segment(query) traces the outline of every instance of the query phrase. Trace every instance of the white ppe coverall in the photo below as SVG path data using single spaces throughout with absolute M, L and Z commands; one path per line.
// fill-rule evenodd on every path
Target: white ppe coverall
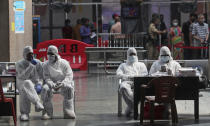
M 29 119 L 30 107 L 31 109 L 31 103 L 33 103 L 38 111 L 39 111 L 43 110 L 43 106 L 40 102 L 40 97 L 39 99 L 38 95 L 35 90 L 34 85 L 38 83 L 42 77 L 43 73 L 42 64 L 39 60 L 31 58 L 37 63 L 35 65 L 31 63 L 31 62 L 27 60 L 27 54 L 32 53 L 33 53 L 33 49 L 29 46 L 26 46 L 23 51 L 23 56 L 25 58 L 21 60 L 16 63 L 17 82 L 17 88 L 19 92 L 20 96 L 20 98 L 19 102 L 20 106 L 21 120 L 25 120 L 25 121 Z
M 48 59 L 44 64 L 43 66 L 45 85 L 44 83 L 43 88 L 41 93 L 41 97 L 43 101 L 44 108 L 43 112 L 43 116 L 47 114 L 51 119 L 53 115 L 53 107 L 51 99 L 52 99 L 53 93 L 53 89 L 55 90 L 57 85 L 60 85 L 60 88 L 58 89 L 63 96 L 64 97 L 63 106 L 64 118 L 70 118 L 74 119 L 76 117 L 74 111 L 74 100 L 73 102 L 74 96 L 74 90 L 73 73 L 68 61 L 67 61 L 59 56 L 57 47 L 51 45 L 51 46 L 48 47 L 47 55 Z
M 171 76 L 176 76 L 179 71 L 179 70 L 181 67 L 181 66 L 178 62 L 174 61 L 171 55 L 171 53 L 168 47 L 164 46 L 160 49 L 159 59 L 153 63 L 150 69 L 149 74 L 153 76 L 155 76 L 155 74 L 161 71 L 161 66 L 166 66 L 167 70 L 167 72 L 171 71 L 170 72 L 170 74 L 168 73 L 167 74 Z M 163 113 L 163 117 L 168 117 L 169 111 L 169 105 L 166 103 L 165 105 L 164 103 L 165 109 Z M 155 98 L 153 97 L 149 97 L 153 99 Z
M 167 66 L 167 69 L 170 69 L 171 71 L 172 76 L 176 76 L 176 74 L 180 71 L 178 70 L 182 67 L 181 66 L 178 62 L 174 61 L 171 55 L 171 53 L 168 47 L 164 46 L 160 49 L 159 59 L 153 63 L 150 69 L 149 74 L 151 75 L 161 70 L 161 66 Z
M 127 59 L 126 63 L 122 63 L 118 68 L 116 72 L 117 76 L 122 79 L 122 83 L 120 85 L 119 90 L 123 97 L 123 98 L 127 105 L 126 111 L 125 112 L 126 116 L 130 116 L 131 113 L 133 109 L 133 89 L 132 91 L 133 85 L 133 81 L 131 79 L 135 76 L 144 76 L 148 75 L 148 72 L 146 67 L 144 63 L 138 62 L 138 60 L 137 53 L 135 48 L 129 48 L 127 52 Z

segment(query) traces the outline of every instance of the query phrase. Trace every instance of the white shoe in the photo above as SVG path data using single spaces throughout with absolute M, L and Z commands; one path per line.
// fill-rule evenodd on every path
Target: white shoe
M 49 116 L 46 112 L 43 116 L 42 114 L 42 119 L 44 120 L 48 120 L 53 118 L 50 116 Z
M 28 121 L 29 119 L 29 115 L 27 114 L 21 114 L 20 119 L 22 121 Z
M 75 119 L 76 117 L 75 112 L 73 110 L 65 109 L 64 112 L 64 118 L 67 119 Z
M 39 102 L 37 102 L 35 106 L 35 110 L 36 112 L 40 112 L 40 111 L 44 110 L 44 106 Z
M 127 107 L 125 111 L 125 113 L 126 117 L 130 117 L 133 112 L 133 109 L 129 107 Z

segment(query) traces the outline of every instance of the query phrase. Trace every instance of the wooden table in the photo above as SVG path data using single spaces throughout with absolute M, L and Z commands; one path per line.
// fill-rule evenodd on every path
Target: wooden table
M 3 85 L 3 83 L 11 82 L 14 82 L 15 86 L 15 88 L 14 92 L 4 92 L 5 97 L 11 97 L 13 98 L 13 102 L 15 106 L 15 110 L 16 108 L 16 76 L 14 75 L 0 75 L 1 82 L 2 82 L 1 84 Z M 8 106 L 11 104 L 7 103 L 0 103 L 0 110 L 1 108 L 0 112 L 0 116 L 11 116 L 12 110 L 10 108 L 12 107 Z M 1 87 L 3 88 L 3 86 Z
M 179 85 L 176 89 L 176 94 L 175 99 L 178 100 L 194 100 L 194 114 L 195 120 L 199 120 L 199 89 L 204 88 L 201 82 L 200 82 L 198 77 L 177 77 L 179 81 Z M 140 101 L 140 87 L 142 84 L 146 84 L 155 77 L 135 77 L 134 80 L 134 119 L 137 120 L 138 116 L 138 105 Z M 154 96 L 154 87 L 150 87 L 152 88 L 146 89 L 146 95 L 150 96 Z

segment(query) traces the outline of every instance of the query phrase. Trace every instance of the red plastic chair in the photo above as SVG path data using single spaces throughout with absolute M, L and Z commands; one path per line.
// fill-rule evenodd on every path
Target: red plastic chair
M 16 126 L 16 111 L 14 106 L 13 99 L 11 98 L 6 98 L 4 95 L 2 85 L 1 78 L 0 80 L 0 103 L 11 103 L 12 111 L 13 118 L 14 122 L 14 125 Z

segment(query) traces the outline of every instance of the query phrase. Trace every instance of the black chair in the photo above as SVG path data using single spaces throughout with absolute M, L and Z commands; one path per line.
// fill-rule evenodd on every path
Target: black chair
M 176 106 L 175 101 L 175 90 L 178 85 L 178 81 L 177 78 L 170 76 L 166 76 L 162 77 L 158 77 L 153 79 L 146 85 L 141 85 L 140 94 L 141 92 L 141 99 L 140 116 L 140 124 L 143 124 L 144 114 L 144 105 L 146 98 L 150 104 L 151 108 L 150 111 L 150 123 L 154 123 L 154 103 L 159 103 L 170 104 L 171 106 L 171 111 L 172 123 L 178 123 L 178 119 Z M 146 96 L 146 89 L 149 88 L 154 89 L 155 94 L 155 98 L 153 99 L 147 99 Z

